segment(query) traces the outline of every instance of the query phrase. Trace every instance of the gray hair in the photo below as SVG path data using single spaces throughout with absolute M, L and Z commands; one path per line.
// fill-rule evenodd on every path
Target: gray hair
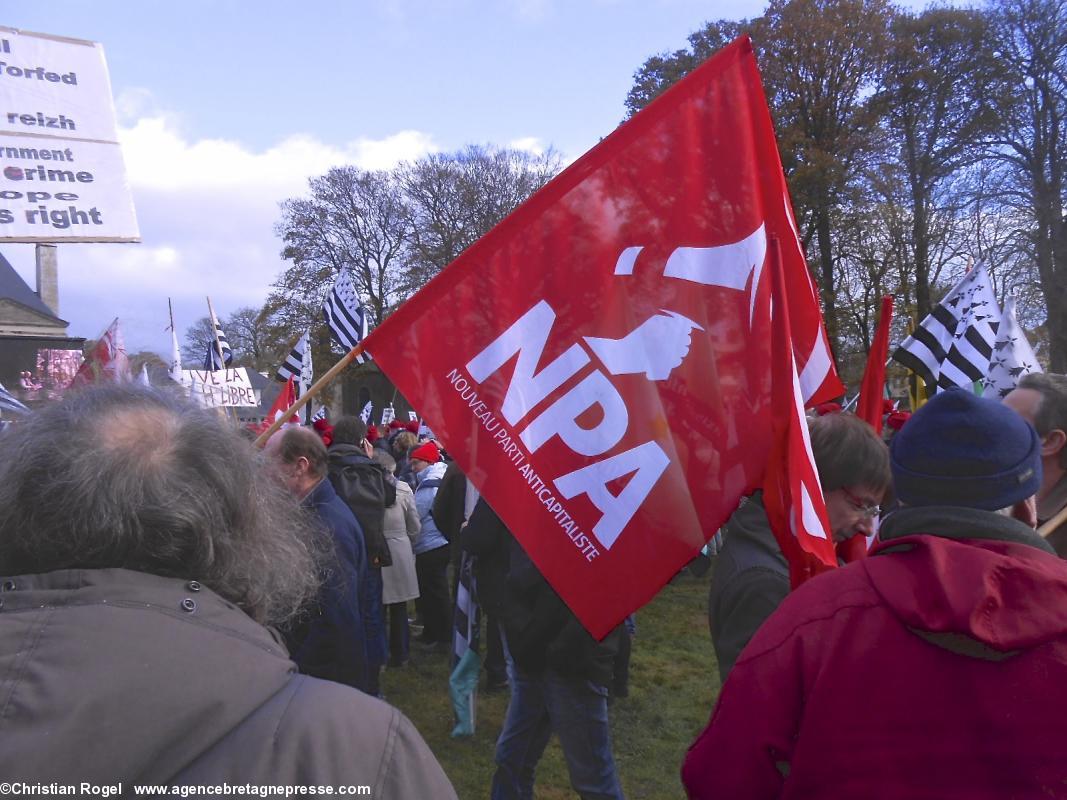
M 1043 437 L 1055 430 L 1062 430 L 1067 434 L 1067 376 L 1051 373 L 1029 373 L 1020 379 L 1016 388 L 1037 391 L 1042 397 L 1035 414 L 1034 426 L 1038 434 Z M 1060 451 L 1060 465 L 1067 468 L 1067 446 Z
M 225 421 L 184 401 L 130 385 L 97 387 L 74 393 L 35 413 L 0 439 L 0 575 L 34 574 L 63 569 L 124 568 L 162 576 L 198 580 L 263 624 L 283 625 L 294 619 L 318 591 L 320 566 L 328 551 L 325 539 L 310 517 L 271 477 L 251 446 Z

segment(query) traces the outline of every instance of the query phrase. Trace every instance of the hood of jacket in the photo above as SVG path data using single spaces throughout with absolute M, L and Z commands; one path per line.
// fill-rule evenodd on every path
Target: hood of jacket
M 1046 542 L 1025 524 L 993 512 L 957 507 L 904 508 L 888 517 L 879 532 L 879 542 L 863 564 L 877 593 L 906 627 L 934 644 L 977 657 L 1006 657 L 1067 634 L 1067 563 L 1057 559 Z
M 191 580 L 161 577 L 122 569 L 60 571 L 4 578 L 0 623 L 0 769 L 6 780 L 109 784 L 119 780 L 163 783 L 176 775 L 287 686 L 295 669 L 283 644 L 268 630 L 207 588 Z
M 440 461 L 429 465 L 417 474 L 417 482 L 420 484 L 427 480 L 443 478 L 447 469 L 447 463 Z

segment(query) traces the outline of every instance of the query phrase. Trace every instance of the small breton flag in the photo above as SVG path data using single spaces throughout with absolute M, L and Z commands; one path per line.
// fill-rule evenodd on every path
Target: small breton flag
M 214 329 L 214 338 L 209 342 L 204 361 L 204 371 L 218 371 L 230 366 L 233 360 L 232 350 L 220 325 L 212 311 L 211 318 Z
M 30 410 L 17 399 L 0 383 L 0 411 L 10 411 L 22 413 L 26 413 Z
M 275 377 L 277 381 L 286 381 L 293 377 L 297 400 L 305 395 L 312 385 L 313 377 L 312 357 L 310 346 L 310 332 L 306 331 L 300 338 L 294 346 L 281 366 L 277 370 Z M 312 422 L 310 404 L 304 406 L 303 413 L 308 423 Z
M 893 354 L 892 358 L 910 369 L 922 378 L 928 387 L 936 387 L 935 391 L 956 387 L 971 389 L 988 376 L 1001 315 L 985 265 L 979 264 L 966 274 Z
M 323 313 L 333 339 L 347 350 L 354 348 L 368 333 L 368 314 L 358 297 L 348 271 L 343 269 L 339 273 L 323 307 Z M 364 359 L 362 355 L 356 358 L 361 364 Z

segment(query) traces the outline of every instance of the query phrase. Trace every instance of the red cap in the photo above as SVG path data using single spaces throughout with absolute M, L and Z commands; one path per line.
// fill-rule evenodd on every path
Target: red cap
M 406 430 L 412 433 L 418 434 L 419 428 L 419 422 L 416 420 L 411 420 L 404 425 Z
M 388 426 L 390 430 L 396 430 L 404 428 L 404 423 L 397 419 L 393 419 Z
M 368 442 L 374 443 L 380 437 L 380 433 L 375 425 L 371 425 L 367 427 L 366 438 Z
M 440 453 L 436 444 L 432 441 L 428 441 L 411 452 L 410 459 L 417 459 L 432 463 L 440 461 Z
M 895 411 L 897 405 L 896 401 L 889 398 L 884 398 L 882 404 L 882 414 L 889 414 Z
M 833 402 L 825 402 L 814 407 L 815 412 L 820 416 L 836 413 L 842 413 L 842 408 L 840 404 Z

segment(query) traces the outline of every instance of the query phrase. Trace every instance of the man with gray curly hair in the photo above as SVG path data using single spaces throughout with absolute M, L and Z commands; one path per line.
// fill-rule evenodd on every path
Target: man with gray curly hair
M 368 786 L 375 798 L 456 797 L 446 777 L 412 724 L 396 710 L 349 687 L 297 674 L 279 637 L 265 625 L 290 625 L 316 593 L 327 542 L 287 491 L 265 477 L 261 459 L 225 420 L 141 388 L 110 386 L 72 394 L 0 435 L 0 746 L 0 775 L 13 782 L 109 785 L 131 785 L 218 786 L 223 784 Z

